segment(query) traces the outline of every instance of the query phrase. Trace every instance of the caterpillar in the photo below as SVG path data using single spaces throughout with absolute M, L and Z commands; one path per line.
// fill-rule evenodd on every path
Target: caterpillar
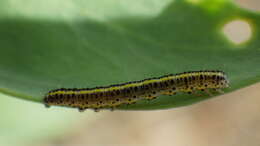
M 44 104 L 48 107 L 52 105 L 66 106 L 71 107 L 77 108 L 81 112 L 89 108 L 98 111 L 105 108 L 111 108 L 112 110 L 118 106 L 124 104 L 131 104 L 135 103 L 141 99 L 146 99 L 151 100 L 155 98 L 160 95 L 173 95 L 179 92 L 190 93 L 188 94 L 194 93 L 197 91 L 208 91 L 211 89 L 218 91 L 222 93 L 221 89 L 229 87 L 229 82 L 226 75 L 223 71 L 194 71 L 167 75 L 155 78 L 150 78 L 139 81 L 128 82 L 126 83 L 100 87 L 90 88 L 84 88 L 80 89 L 74 88 L 62 88 L 49 91 L 46 95 L 43 100 Z

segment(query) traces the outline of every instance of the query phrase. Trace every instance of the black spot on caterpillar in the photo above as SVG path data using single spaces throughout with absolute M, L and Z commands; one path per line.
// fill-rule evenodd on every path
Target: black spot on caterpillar
M 88 108 L 94 109 L 95 111 L 99 111 L 99 109 L 109 108 L 113 109 L 118 106 L 124 104 L 132 104 L 136 102 L 141 99 L 146 99 L 150 100 L 155 98 L 160 95 L 173 95 L 179 92 L 183 92 L 191 94 L 198 90 L 203 91 L 207 91 L 210 89 L 221 92 L 221 89 L 229 87 L 229 82 L 224 72 L 220 71 L 193 71 L 191 72 L 185 72 L 183 73 L 166 75 L 161 77 L 145 79 L 145 80 L 129 82 L 121 84 L 117 84 L 103 87 L 88 88 L 82 89 L 69 88 L 67 89 L 63 88 L 50 91 L 47 94 L 44 98 L 44 104 L 48 107 L 51 105 L 56 105 L 74 107 L 79 109 L 79 111 L 83 111 Z

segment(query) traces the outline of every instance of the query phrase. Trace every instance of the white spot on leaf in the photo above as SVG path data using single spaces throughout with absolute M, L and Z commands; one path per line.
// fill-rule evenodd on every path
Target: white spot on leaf
M 250 25 L 247 21 L 243 20 L 234 20 L 225 24 L 223 28 L 223 32 L 226 37 L 233 43 L 238 45 L 246 42 L 251 38 L 252 34 L 252 29 Z

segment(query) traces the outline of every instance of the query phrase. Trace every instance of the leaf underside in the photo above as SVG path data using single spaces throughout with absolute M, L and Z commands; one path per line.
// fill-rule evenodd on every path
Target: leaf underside
M 228 75 L 231 88 L 225 90 L 225 93 L 259 82 L 260 78 L 260 37 L 258 28 L 260 28 L 260 15 L 240 8 L 229 1 L 209 0 L 204 0 L 194 3 L 190 1 L 177 0 L 172 2 L 166 1 L 150 1 L 155 4 L 162 2 L 167 3 L 156 13 L 152 13 L 153 9 L 146 9 L 152 15 L 134 15 L 120 6 L 104 9 L 100 14 L 108 13 L 104 18 L 99 15 L 93 15 L 95 11 L 85 4 L 75 3 L 74 8 L 61 7 L 60 10 L 47 13 L 48 9 L 39 14 L 31 15 L 27 14 L 25 9 L 19 10 L 25 13 L 9 14 L 6 9 L 1 9 L 0 22 L 0 42 L 1 46 L 0 61 L 0 92 L 20 98 L 38 102 L 42 102 L 45 94 L 50 90 L 58 88 L 82 88 L 109 85 L 155 77 L 171 73 L 178 73 L 187 71 L 206 70 L 222 70 Z M 136 104 L 127 106 L 121 106 L 120 109 L 135 110 L 171 108 L 195 103 L 199 101 L 211 98 L 211 96 L 205 94 L 201 96 L 180 93 L 174 96 L 162 96 L 152 101 L 141 101 Z M 225 24 L 234 20 L 241 20 L 249 23 L 253 32 L 251 39 L 240 45 L 234 44 L 225 37 L 222 31 Z M 97 1 L 92 1 L 92 6 L 99 6 Z M 142 0 L 144 7 L 150 0 Z M 138 7 L 129 1 L 129 7 Z M 59 16 L 47 17 L 53 13 Z M 114 13 L 110 13 L 113 9 Z

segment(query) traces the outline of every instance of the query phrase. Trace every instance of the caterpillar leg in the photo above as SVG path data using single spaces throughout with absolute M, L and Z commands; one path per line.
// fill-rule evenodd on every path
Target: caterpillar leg
M 115 107 L 111 107 L 110 110 L 112 113 L 115 109 Z
M 116 107 L 119 107 L 117 106 L 112 106 L 110 109 L 111 113 L 112 112 L 114 111 Z
M 98 108 L 94 108 L 94 112 L 99 112 L 101 110 Z
M 79 113 L 80 112 L 84 112 L 87 108 L 78 108 Z
M 211 90 L 215 91 L 214 92 L 222 94 L 225 92 L 220 89 L 216 88 Z
M 215 89 L 216 92 L 223 94 L 225 92 L 220 89 Z

